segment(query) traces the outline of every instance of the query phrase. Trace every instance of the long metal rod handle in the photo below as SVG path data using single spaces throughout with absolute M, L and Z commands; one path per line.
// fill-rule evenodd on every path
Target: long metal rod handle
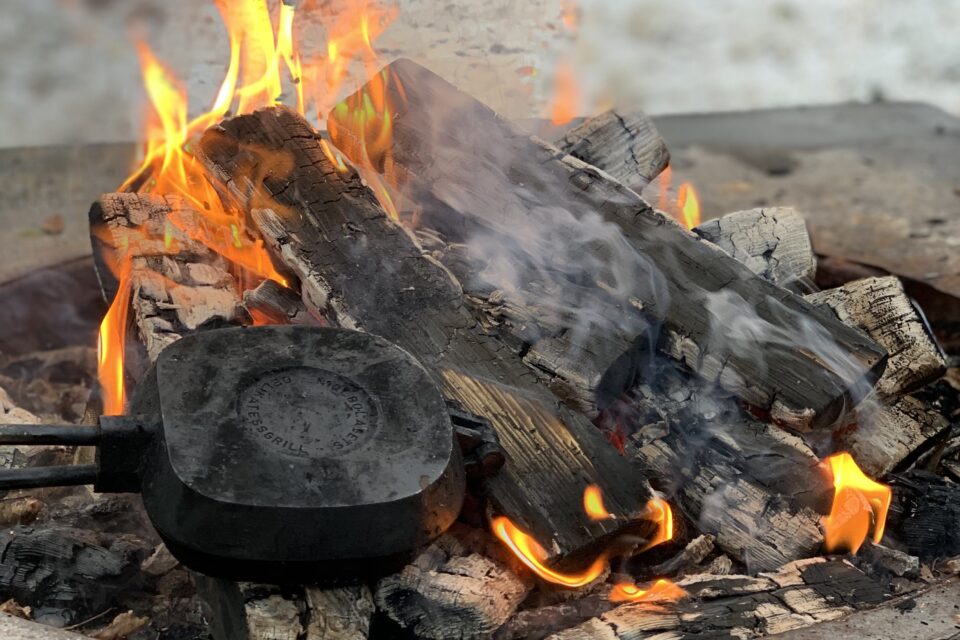
M 0 471 L 0 490 L 4 491 L 18 489 L 23 489 L 58 486 L 73 486 L 91 484 L 96 483 L 98 472 L 97 465 L 64 465 L 60 466 L 36 467 Z
M 100 439 L 100 432 L 99 427 L 93 426 L 70 425 L 34 424 L 0 424 L 0 445 L 18 444 L 29 445 L 63 445 L 74 446 L 97 445 Z

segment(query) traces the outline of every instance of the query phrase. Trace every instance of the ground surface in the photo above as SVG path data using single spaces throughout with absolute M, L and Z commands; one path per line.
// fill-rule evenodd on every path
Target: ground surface
M 656 113 L 712 111 L 887 98 L 923 101 L 960 114 L 960 41 L 953 26 L 960 23 L 960 2 L 925 0 L 910 3 L 896 0 L 727 0 L 707 3 L 700 0 L 579 0 L 583 10 L 579 43 L 573 44 L 561 21 L 561 0 L 400 0 L 400 17 L 379 42 L 385 57 L 413 56 L 512 117 L 542 115 L 552 91 L 552 67 L 561 57 L 582 67 L 581 84 L 596 100 L 614 100 Z M 226 61 L 225 34 L 210 0 L 35 0 L 9 3 L 0 22 L 0 147 L 136 140 L 143 96 L 130 35 L 138 29 L 147 35 L 163 59 L 185 77 L 198 108 L 211 99 Z M 361 0 L 299 0 L 304 13 L 312 8 L 315 22 Z M 305 33 L 319 33 L 307 19 L 302 26 Z M 319 36 L 311 36 L 308 46 L 323 46 Z

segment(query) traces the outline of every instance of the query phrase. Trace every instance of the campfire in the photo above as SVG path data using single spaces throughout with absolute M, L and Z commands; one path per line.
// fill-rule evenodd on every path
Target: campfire
M 667 145 L 648 116 L 635 109 L 577 118 L 569 69 L 559 74 L 552 124 L 534 136 L 416 61 L 383 59 L 374 45 L 396 13 L 366 0 L 329 20 L 325 52 L 307 56 L 297 46 L 293 3 L 217 2 L 229 35 L 225 74 L 208 110 L 194 117 L 183 85 L 142 40 L 136 47 L 149 100 L 142 161 L 123 183 L 91 204 L 88 223 L 98 283 L 109 306 L 100 323 L 92 393 L 71 424 L 45 424 L 4 396 L 0 482 L 5 498 L 0 581 L 5 613 L 106 638 L 320 639 L 329 638 L 638 638 L 761 637 L 906 604 L 903 594 L 920 597 L 941 572 L 960 571 L 960 555 L 955 390 L 944 391 L 947 358 L 923 314 L 895 275 L 850 279 L 834 289 L 817 287 L 817 261 L 802 211 L 767 205 L 705 220 L 694 184 L 675 180 Z

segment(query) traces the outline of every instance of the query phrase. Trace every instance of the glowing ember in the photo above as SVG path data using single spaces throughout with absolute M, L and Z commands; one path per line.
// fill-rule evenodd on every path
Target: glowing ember
M 874 542 L 879 543 L 883 536 L 886 519 L 892 498 L 892 492 L 889 487 L 872 480 L 865 475 L 848 453 L 838 453 L 826 459 L 832 474 L 835 493 L 830 515 L 822 519 L 825 535 L 825 547 L 829 552 L 846 551 L 856 553 L 866 538 L 872 523 Z
M 688 230 L 700 225 L 701 220 L 700 204 L 696 192 L 691 183 L 685 182 L 679 186 L 677 201 L 681 216 L 680 220 Z
M 506 517 L 501 516 L 494 519 L 491 524 L 494 532 L 515 555 L 519 559 L 539 577 L 549 582 L 571 588 L 581 587 L 591 583 L 604 573 L 607 566 L 607 559 L 605 555 L 601 555 L 584 571 L 577 573 L 562 573 L 544 565 L 547 554 L 541 545 L 528 534 L 518 528 Z
M 613 602 L 669 601 L 674 601 L 682 599 L 687 595 L 686 591 L 667 579 L 659 579 L 647 589 L 642 589 L 631 583 L 619 583 L 614 586 L 608 598 Z
M 584 492 L 584 510 L 591 519 L 598 520 L 602 520 L 615 517 L 607 511 L 603 503 L 602 493 L 597 485 L 589 485 Z
M 181 83 L 156 57 L 144 41 L 137 42 L 143 80 L 151 106 L 144 130 L 145 149 L 142 163 L 119 190 L 181 196 L 203 217 L 199 224 L 173 213 L 167 222 L 230 261 L 238 269 L 238 285 L 247 289 L 265 278 L 288 284 L 274 268 L 262 242 L 248 227 L 244 214 L 225 207 L 202 167 L 188 149 L 201 133 L 225 117 L 235 103 L 234 112 L 241 114 L 278 103 L 282 99 L 285 82 L 294 89 L 297 111 L 304 116 L 310 102 L 319 114 L 325 114 L 337 100 L 351 62 L 362 61 L 371 76 L 379 63 L 371 44 L 395 15 L 395 10 L 382 9 L 370 0 L 357 1 L 350 9 L 326 20 L 329 56 L 306 61 L 297 50 L 294 34 L 295 6 L 280 3 L 275 28 L 266 0 L 215 0 L 227 30 L 230 49 L 228 67 L 211 108 L 194 119 L 188 120 L 188 97 Z M 119 283 L 118 293 L 101 325 L 99 375 L 106 413 L 123 412 L 124 339 L 130 295 L 130 247 L 116 247 L 117 252 L 129 251 L 110 266 Z M 335 164 L 344 171 L 344 161 L 337 155 Z M 175 253 L 176 247 L 167 242 L 167 249 Z

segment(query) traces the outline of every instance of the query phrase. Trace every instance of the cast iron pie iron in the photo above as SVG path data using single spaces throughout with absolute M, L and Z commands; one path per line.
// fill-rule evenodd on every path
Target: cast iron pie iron
M 136 390 L 127 416 L 102 417 L 99 427 L 16 425 L 0 426 L 0 443 L 98 445 L 97 465 L 36 468 L 0 472 L 0 489 L 90 483 L 99 492 L 141 492 L 147 515 L 173 554 L 185 565 L 211 576 L 273 582 L 366 576 L 395 569 L 417 549 L 443 532 L 458 517 L 465 491 L 464 465 L 447 406 L 430 374 L 410 354 L 380 337 L 341 329 L 281 326 L 216 329 L 187 336 L 166 348 Z

